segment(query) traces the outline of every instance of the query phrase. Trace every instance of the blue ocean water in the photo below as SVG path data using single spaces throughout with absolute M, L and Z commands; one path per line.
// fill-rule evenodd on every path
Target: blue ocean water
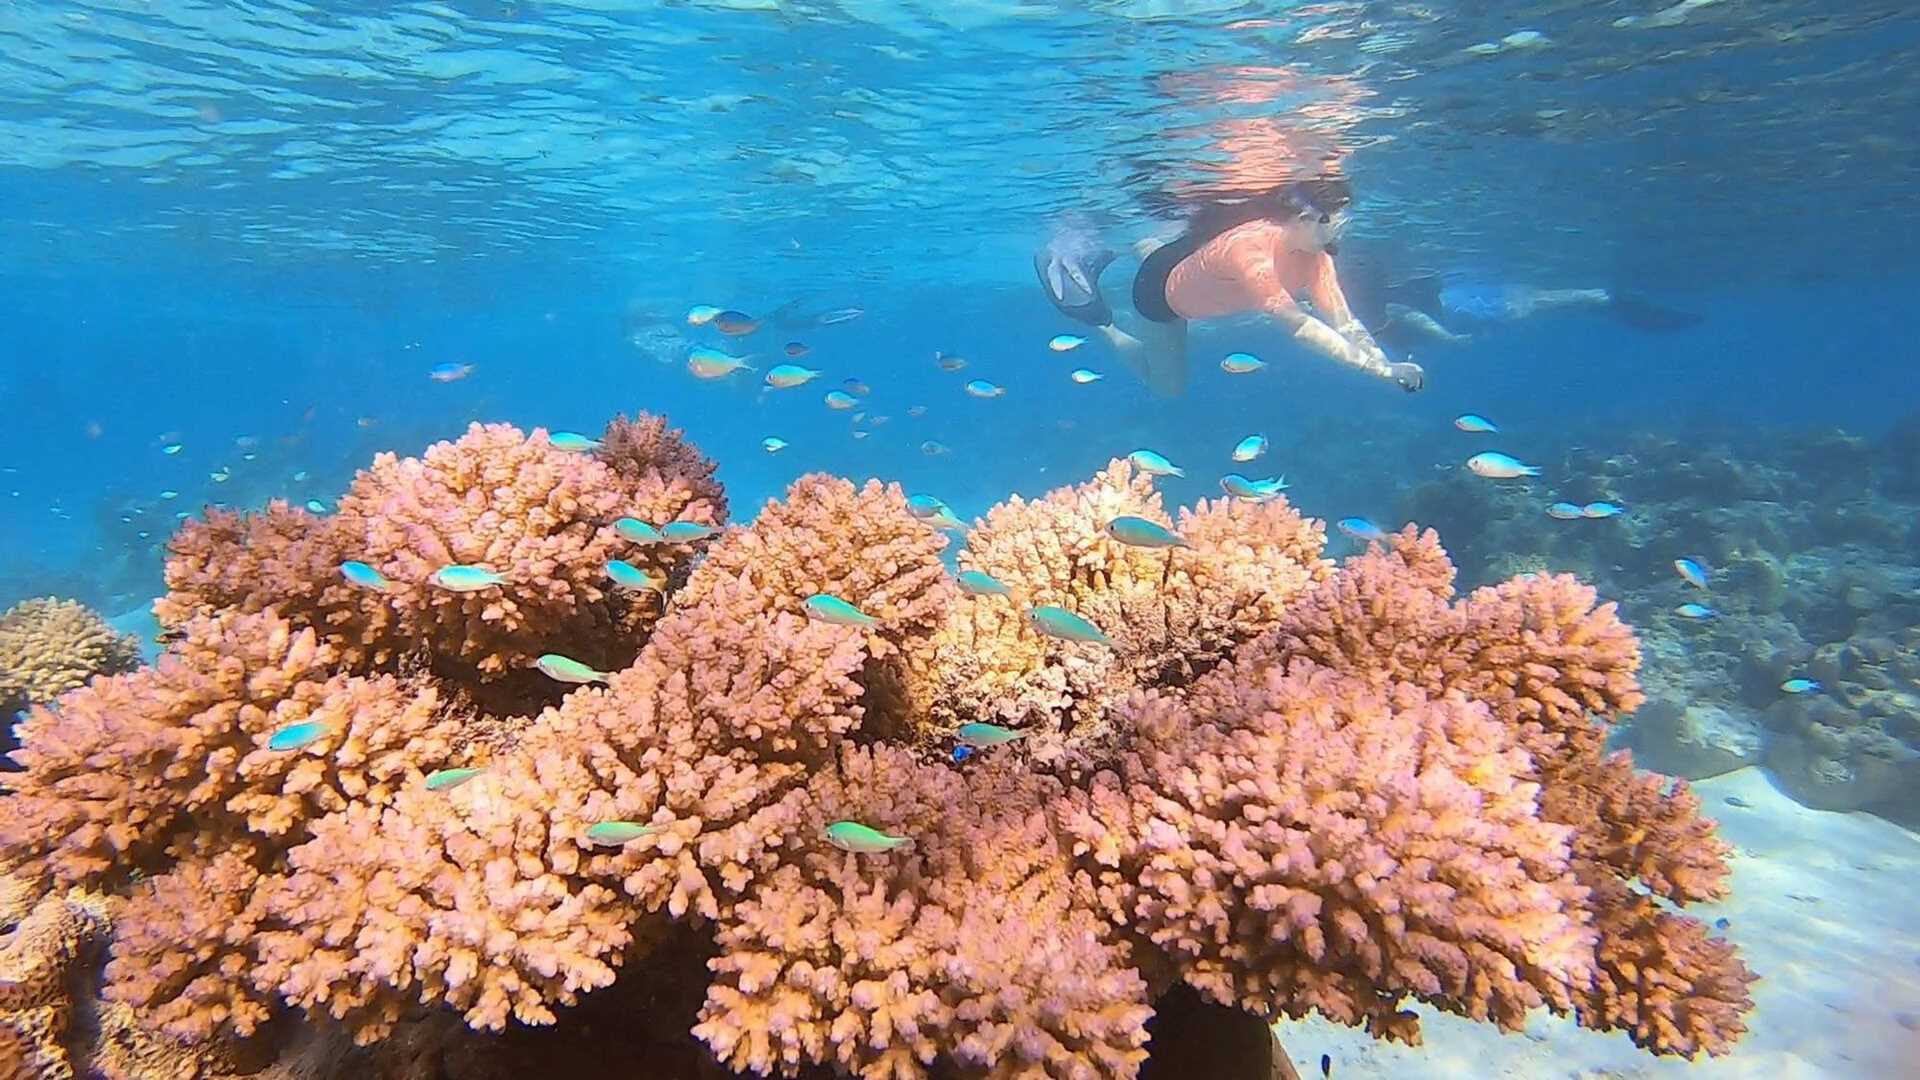
M 1170 506 L 1216 496 L 1221 473 L 1284 474 L 1302 511 L 1400 525 L 1423 485 L 1458 483 L 1466 456 L 1493 447 L 1546 465 L 1585 497 L 1678 505 L 1674 472 L 1709 458 L 1800 476 L 1812 507 L 1860 477 L 1897 475 L 1920 397 L 1910 345 L 1920 278 L 1920 17 L 1907 4 L 1778 0 L 1247 3 L 1170 0 L 799 0 L 339 3 L 126 2 L 0 5 L 0 404 L 9 423 L 0 466 L 0 604 L 53 593 L 116 615 L 157 595 L 166 536 L 202 506 L 333 499 L 376 452 L 414 453 L 480 419 L 595 433 L 613 412 L 662 412 L 719 462 L 738 520 L 811 470 L 897 481 L 973 516 L 1010 494 L 1038 495 L 1146 447 L 1187 467 L 1160 485 Z M 1462 342 L 1385 335 L 1389 355 L 1423 364 L 1428 385 L 1415 395 L 1311 355 L 1265 318 L 1195 323 L 1186 392 L 1153 395 L 1100 338 L 1058 354 L 1047 339 L 1088 329 L 1056 312 L 1035 280 L 1031 255 L 1066 215 L 1087 219 L 1114 250 L 1175 235 L 1192 207 L 1333 168 L 1353 184 L 1352 224 L 1335 261 L 1364 319 L 1420 281 L 1603 290 L 1688 316 L 1686 325 L 1649 330 L 1605 309 L 1573 308 L 1473 326 L 1427 306 Z M 1875 478 L 1856 503 L 1887 523 L 1870 543 L 1838 517 L 1794 510 L 1795 555 L 1829 568 L 1786 573 L 1793 589 L 1839 595 L 1871 576 L 1884 601 L 1819 641 L 1812 615 L 1764 641 L 1798 671 L 1825 646 L 1898 634 L 1913 604 L 1914 500 Z M 1479 504 L 1453 500 L 1465 575 L 1555 558 L 1634 595 L 1628 611 L 1665 619 L 1670 551 L 1649 542 L 1570 549 L 1530 517 L 1477 549 Z M 704 344 L 739 351 L 761 369 L 710 383 L 688 375 L 687 350 Z M 768 391 L 758 377 L 796 339 L 824 376 L 806 387 Z M 1757 518 L 1734 516 L 1686 534 L 1737 562 Z M 746 311 L 767 325 L 736 340 L 686 318 L 703 303 Z M 1682 667 L 1707 655 L 1662 622 L 1655 644 Z M 1227 453 L 1254 432 L 1272 440 L 1264 459 L 1239 468 Z M 1453 428 L 1464 411 L 1498 419 L 1497 445 Z M 872 388 L 853 412 L 821 403 L 848 378 Z M 1735 665 L 1758 623 L 1736 625 L 1713 654 Z M 1817 448 L 1836 429 L 1877 450 L 1857 458 Z M 1865 802 L 1909 825 L 1910 788 Z M 1267 359 L 1264 371 L 1228 375 L 1217 362 L 1237 350 Z M 1779 484 L 1742 495 L 1743 505 L 1795 505 Z M 1132 279 L 1124 256 L 1102 282 L 1117 303 Z M 474 366 L 456 383 L 428 379 L 443 362 Z M 962 391 L 976 377 L 1006 388 L 988 401 Z M 1893 707 L 1920 740 L 1911 694 Z M 1705 521 L 1712 488 L 1683 496 Z M 1086 386 L 1067 378 L 1080 365 L 1107 376 Z M 1634 457 L 1610 472 L 1571 463 Z
M 1243 433 L 1267 432 L 1302 505 L 1314 513 L 1377 512 L 1411 469 L 1460 457 L 1451 447 L 1381 454 L 1370 439 L 1442 440 L 1456 411 L 1498 413 L 1518 433 L 1766 426 L 1880 431 L 1916 401 L 1908 372 L 1888 351 L 1908 323 L 1915 154 L 1898 109 L 1915 26 L 1896 9 L 1700 4 L 1655 27 L 1614 26 L 1641 6 L 1101 4 L 768 4 L 12 5 L 0 17 L 6 354 L 0 390 L 10 421 L 0 596 L 57 590 L 112 607 L 151 590 L 167 521 L 204 503 L 328 497 L 374 449 L 412 450 L 479 417 L 590 430 L 611 409 L 665 411 L 721 460 L 730 487 L 757 499 L 806 469 L 887 476 L 976 511 L 1008 491 L 1038 491 L 1143 444 L 1197 466 L 1178 500 L 1211 493 L 1213 466 Z M 1420 353 L 1431 389 L 1407 398 L 1306 355 L 1256 319 L 1194 328 L 1194 383 L 1181 399 L 1151 399 L 1096 341 L 1066 356 L 1040 346 L 1073 325 L 1045 304 L 1027 260 L 1059 214 L 1096 214 L 1114 246 L 1178 230 L 1180 198 L 1283 177 L 1303 148 L 1337 156 L 1358 197 L 1342 260 L 1357 307 L 1384 281 L 1422 276 L 1629 291 L 1705 318 L 1682 333 L 1638 334 L 1591 313 L 1550 314 Z M 697 302 L 765 313 L 797 299 L 808 312 L 857 305 L 863 318 L 823 329 L 769 328 L 741 344 L 772 361 L 789 336 L 807 340 L 826 388 L 851 375 L 875 387 L 865 412 L 889 419 L 859 442 L 812 388 L 761 396 L 750 376 L 706 386 L 677 367 L 689 345 L 717 340 L 680 317 Z M 961 354 L 1008 395 L 976 402 L 931 363 L 936 349 Z M 1273 360 L 1257 377 L 1224 376 L 1211 361 L 1241 348 Z M 473 378 L 443 387 L 424 373 L 441 361 L 474 363 Z M 1088 387 L 1064 379 L 1080 363 L 1114 376 Z M 793 444 L 776 459 L 757 450 L 767 434 Z M 929 438 L 953 449 L 938 459 L 916 453 Z

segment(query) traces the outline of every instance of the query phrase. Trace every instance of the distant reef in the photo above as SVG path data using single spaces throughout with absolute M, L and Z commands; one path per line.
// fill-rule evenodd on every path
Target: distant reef
M 1910 827 L 1920 826 L 1920 418 L 1915 413 L 1875 440 L 1835 430 L 1789 433 L 1756 430 L 1704 438 L 1695 433 L 1642 433 L 1587 448 L 1571 448 L 1526 484 L 1492 482 L 1459 469 L 1407 491 L 1400 506 L 1402 517 L 1436 529 L 1468 578 L 1489 582 L 1532 571 L 1574 572 L 1620 602 L 1623 614 L 1643 635 L 1647 703 L 1615 737 L 1646 767 L 1696 779 L 1761 763 L 1781 787 L 1806 806 L 1832 810 L 1868 810 Z M 1626 512 L 1610 519 L 1557 520 L 1545 508 L 1556 503 L 1615 502 Z M 1689 584 L 1674 567 L 1684 557 L 1707 572 L 1706 588 Z M 1819 688 L 1795 694 L 1782 687 L 1795 678 L 1815 680 Z M 1692 602 L 1712 609 L 1709 617 L 1688 618 L 1677 610 Z

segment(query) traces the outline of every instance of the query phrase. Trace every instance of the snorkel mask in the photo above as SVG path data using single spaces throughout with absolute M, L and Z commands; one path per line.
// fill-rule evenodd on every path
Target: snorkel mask
M 1347 208 L 1351 200 L 1344 181 L 1326 180 L 1322 181 L 1295 181 L 1284 186 L 1274 193 L 1286 213 L 1293 215 L 1290 223 L 1301 229 L 1303 235 L 1309 238 L 1313 247 L 1330 255 L 1337 255 L 1337 244 L 1351 218 Z

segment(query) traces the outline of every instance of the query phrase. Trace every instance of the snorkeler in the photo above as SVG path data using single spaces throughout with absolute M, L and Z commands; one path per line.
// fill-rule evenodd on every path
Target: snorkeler
M 1542 288 L 1523 284 L 1446 281 L 1436 275 L 1423 275 L 1379 289 L 1388 318 L 1377 324 L 1382 336 L 1392 335 L 1403 343 L 1416 339 L 1459 343 L 1497 324 L 1517 322 L 1545 312 L 1578 309 L 1595 310 L 1635 329 L 1662 333 L 1687 328 L 1703 321 L 1699 315 L 1670 309 L 1604 288 Z
M 1193 216 L 1181 237 L 1145 251 L 1132 283 L 1132 331 L 1121 329 L 1099 288 L 1099 274 L 1114 258 L 1079 228 L 1063 228 L 1034 257 L 1035 270 L 1049 298 L 1064 315 L 1095 327 L 1112 343 L 1120 359 L 1157 393 L 1169 397 L 1183 391 L 1187 373 L 1186 324 L 1190 320 L 1263 312 L 1285 327 L 1296 341 L 1327 357 L 1415 392 L 1424 386 L 1424 371 L 1415 363 L 1390 361 L 1350 309 L 1332 264 L 1337 242 L 1347 222 L 1350 192 L 1344 180 L 1328 178 L 1284 183 L 1263 195 L 1239 201 L 1209 203 Z M 1311 314 L 1300 305 L 1299 297 L 1313 305 Z

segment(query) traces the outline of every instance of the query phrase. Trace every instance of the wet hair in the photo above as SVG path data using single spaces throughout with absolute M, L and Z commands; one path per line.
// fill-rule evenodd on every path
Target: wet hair
M 1337 177 L 1320 177 L 1309 179 L 1290 181 L 1274 189 L 1268 197 L 1304 216 L 1317 213 L 1324 219 L 1345 209 L 1352 203 L 1351 185 L 1345 179 Z
M 1351 186 L 1345 179 L 1336 177 L 1316 177 L 1285 182 L 1261 194 L 1240 200 L 1208 202 L 1199 207 L 1189 219 L 1189 232 L 1214 236 L 1242 223 L 1263 219 L 1287 221 L 1305 216 L 1318 218 L 1324 223 L 1334 214 L 1345 210 L 1352 202 Z

